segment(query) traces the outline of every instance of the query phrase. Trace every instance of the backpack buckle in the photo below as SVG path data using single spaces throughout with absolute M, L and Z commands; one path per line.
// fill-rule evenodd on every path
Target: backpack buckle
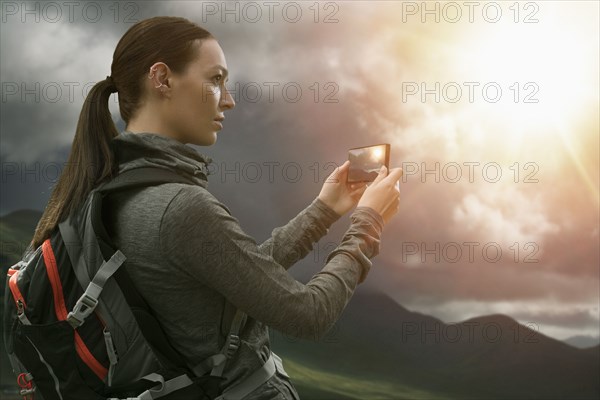
M 17 383 L 20 388 L 19 394 L 25 399 L 29 399 L 33 400 L 35 389 L 32 382 L 33 381 L 33 377 L 31 373 L 20 373 L 17 378 Z
M 233 356 L 239 347 L 241 342 L 241 341 L 238 335 L 231 334 L 230 333 L 228 343 L 229 341 L 228 346 L 226 350 L 226 356 L 228 359 L 233 357 Z
M 75 329 L 83 324 L 85 319 L 92 313 L 98 304 L 98 300 L 90 296 L 86 293 L 84 293 L 77 302 L 74 307 L 72 311 L 68 314 L 67 318 L 67 322 Z

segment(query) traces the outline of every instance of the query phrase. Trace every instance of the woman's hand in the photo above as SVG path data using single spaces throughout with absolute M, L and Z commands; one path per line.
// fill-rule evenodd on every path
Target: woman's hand
M 399 210 L 399 180 L 403 173 L 402 168 L 393 168 L 388 172 L 384 165 L 380 170 L 375 180 L 370 184 L 358 203 L 358 206 L 365 206 L 371 208 L 381 215 L 386 225 Z
M 350 162 L 346 161 L 345 163 L 335 169 L 326 180 L 318 196 L 318 198 L 335 211 L 338 215 L 342 216 L 355 207 L 360 199 L 367 186 L 363 183 L 351 184 L 347 183 L 347 179 Z

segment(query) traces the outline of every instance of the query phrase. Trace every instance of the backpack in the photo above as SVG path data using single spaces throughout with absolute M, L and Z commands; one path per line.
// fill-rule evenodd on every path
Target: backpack
M 4 303 L 4 341 L 23 398 L 52 400 L 161 399 L 213 399 L 221 394 L 222 373 L 227 361 L 234 355 L 240 344 L 239 333 L 246 321 L 247 315 L 238 309 L 232 321 L 230 331 L 220 352 L 208 358 L 196 366 L 188 366 L 182 356 L 169 342 L 151 309 L 135 288 L 126 268 L 126 256 L 114 246 L 102 221 L 102 201 L 105 196 L 116 191 L 171 182 L 194 184 L 173 171 L 159 168 L 139 167 L 122 173 L 93 189 L 81 208 L 58 225 L 47 240 L 35 250 L 28 248 L 21 260 L 8 270 Z

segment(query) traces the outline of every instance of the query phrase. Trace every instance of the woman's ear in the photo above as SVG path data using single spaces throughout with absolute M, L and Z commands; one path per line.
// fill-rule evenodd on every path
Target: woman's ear
M 167 89 L 171 87 L 169 80 L 171 74 L 170 70 L 166 64 L 162 62 L 157 62 L 151 66 L 149 70 L 148 77 L 152 85 L 152 89 L 158 89 L 162 92 Z

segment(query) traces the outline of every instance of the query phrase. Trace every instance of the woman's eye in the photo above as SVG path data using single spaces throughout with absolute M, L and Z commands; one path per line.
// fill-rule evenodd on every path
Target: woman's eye
M 218 75 L 213 78 L 213 79 L 218 82 L 222 79 L 222 75 Z

